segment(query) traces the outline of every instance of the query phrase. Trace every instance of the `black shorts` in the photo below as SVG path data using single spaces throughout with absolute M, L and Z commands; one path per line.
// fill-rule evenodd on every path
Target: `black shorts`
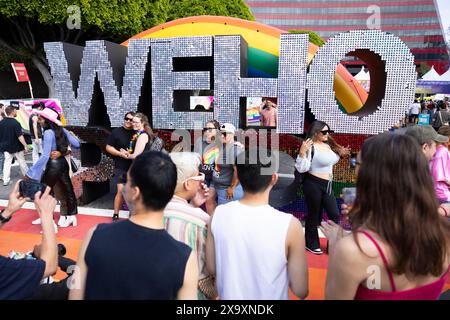
M 120 168 L 116 168 L 115 167 L 112 181 L 117 185 L 118 184 L 125 184 L 126 182 L 127 170 L 125 170 Z

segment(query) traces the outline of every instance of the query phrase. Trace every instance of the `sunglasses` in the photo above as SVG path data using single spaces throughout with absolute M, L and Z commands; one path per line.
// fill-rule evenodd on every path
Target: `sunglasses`
M 183 181 L 183 183 L 189 180 L 201 181 L 201 182 L 205 181 L 205 174 L 203 173 L 199 173 L 199 175 L 188 178 Z
M 201 131 L 206 132 L 211 132 L 217 128 L 203 128 L 203 130 Z
M 130 123 L 133 119 L 134 118 L 130 118 L 126 117 L 123 119 L 126 121 L 130 121 Z
M 321 130 L 323 131 L 319 131 L 324 135 L 328 135 L 326 134 L 334 133 L 334 131 L 332 130 Z

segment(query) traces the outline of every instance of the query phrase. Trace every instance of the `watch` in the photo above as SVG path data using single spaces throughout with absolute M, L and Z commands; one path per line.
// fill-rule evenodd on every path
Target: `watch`
M 3 215 L 3 212 L 6 210 L 4 209 L 0 211 L 0 223 L 4 224 L 10 221 L 11 220 L 11 216 L 7 218 L 6 219 Z

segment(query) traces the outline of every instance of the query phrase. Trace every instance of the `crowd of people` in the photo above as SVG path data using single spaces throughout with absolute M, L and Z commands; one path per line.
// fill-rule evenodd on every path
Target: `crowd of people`
M 417 98 L 414 102 L 410 107 L 408 114 L 406 114 L 404 121 L 404 125 L 413 125 L 419 123 L 419 114 L 428 115 L 428 119 L 424 124 L 429 124 L 437 131 L 440 127 L 444 125 L 448 125 L 450 121 L 450 111 L 448 97 L 444 97 L 443 100 L 427 100 L 429 101 L 422 100 L 420 103 Z
M 325 299 L 438 299 L 444 286 L 450 265 L 450 160 L 450 127 L 444 124 L 437 131 L 431 126 L 413 125 L 403 132 L 387 132 L 365 140 L 356 160 L 357 190 L 355 202 L 338 208 L 332 188 L 334 167 L 341 159 L 349 156 L 352 150 L 337 143 L 332 137 L 332 128 L 323 121 L 312 122 L 295 162 L 295 168 L 303 177 L 303 190 L 308 211 L 304 231 L 298 218 L 269 206 L 269 194 L 278 181 L 275 153 L 268 153 L 269 161 L 235 141 L 236 128 L 232 124 L 209 121 L 205 124 L 202 137 L 194 143 L 193 152 L 166 151 L 162 140 L 152 131 L 145 115 L 131 112 L 125 113 L 123 126 L 114 130 L 108 139 L 106 150 L 115 160 L 114 180 L 118 187 L 114 202 L 113 223 L 98 225 L 88 231 L 80 248 L 73 274 L 60 283 L 42 285 L 40 280 L 55 273 L 59 263 L 53 216 L 56 201 L 49 192 L 59 185 L 64 191 L 67 211 L 60 222 L 61 226 L 76 225 L 76 202 L 70 189 L 70 149 L 79 147 L 80 142 L 73 134 L 63 128 L 54 110 L 34 110 L 37 124 L 42 128 L 42 154 L 31 169 L 24 170 L 24 177 L 44 182 L 49 186 L 43 194 L 38 193 L 34 200 L 42 228 L 42 244 L 35 260 L 14 260 L 0 256 L 0 299 L 52 298 L 67 299 L 264 299 L 273 300 L 288 299 L 289 290 L 300 299 L 307 298 L 310 286 L 306 250 L 318 255 L 323 253 L 318 233 L 318 226 L 326 237 L 329 260 Z M 27 199 L 21 196 L 17 183 L 10 196 L 8 206 L 0 213 L 0 227 L 9 221 Z M 124 200 L 130 211 L 130 218 L 119 222 L 118 214 Z M 351 225 L 351 231 L 344 232 L 341 223 L 344 219 Z M 8 152 L 8 158 L 23 151 L 19 148 Z M 17 127 L 14 138 L 20 142 L 20 133 Z M 328 221 L 321 221 L 324 209 L 328 217 Z M 7 106 L 7 120 L 14 118 Z M 77 285 L 69 285 L 72 277 Z

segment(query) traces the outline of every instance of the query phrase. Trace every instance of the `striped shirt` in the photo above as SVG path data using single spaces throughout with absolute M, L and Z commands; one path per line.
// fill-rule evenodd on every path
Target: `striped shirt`
M 206 269 L 206 251 L 207 225 L 210 219 L 210 216 L 200 208 L 195 208 L 189 204 L 186 200 L 175 195 L 164 210 L 164 222 L 166 230 L 173 238 L 190 246 L 193 251 L 197 253 L 197 257 L 199 272 L 199 279 L 203 279 L 209 275 Z

